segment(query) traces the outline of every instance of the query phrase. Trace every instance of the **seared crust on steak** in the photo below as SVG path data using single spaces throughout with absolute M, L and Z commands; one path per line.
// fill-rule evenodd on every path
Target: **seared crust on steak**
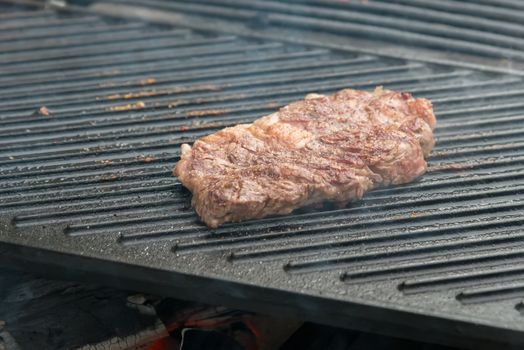
M 344 207 L 349 201 L 360 199 L 366 191 L 378 186 L 410 182 L 425 172 L 427 165 L 425 159 L 434 145 L 433 132 L 436 122 L 430 101 L 423 99 L 415 99 L 408 93 L 389 91 L 378 88 L 373 92 L 344 89 L 330 96 L 310 94 L 303 100 L 289 104 L 277 112 L 261 118 L 252 123 L 227 128 L 197 140 L 192 147 L 186 144 L 182 145 L 181 158 L 174 169 L 174 174 L 193 194 L 192 204 L 203 221 L 209 226 L 215 228 L 224 223 L 287 214 L 298 208 L 330 201 Z

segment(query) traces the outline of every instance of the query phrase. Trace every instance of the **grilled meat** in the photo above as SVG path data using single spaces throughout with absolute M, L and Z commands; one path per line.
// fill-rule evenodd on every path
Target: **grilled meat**
M 205 223 L 214 229 L 224 223 L 287 214 L 298 208 L 328 201 L 344 206 L 350 201 L 360 199 L 366 191 L 378 186 L 407 183 L 424 173 L 427 166 L 425 159 L 434 145 L 433 132 L 436 122 L 431 103 L 425 99 L 415 99 L 408 93 L 383 90 L 379 87 L 373 92 L 344 89 L 331 96 L 309 94 L 305 99 L 283 107 L 277 112 L 261 118 L 252 123 L 227 128 L 197 140 L 192 147 L 186 144 L 182 145 L 182 155 L 174 170 L 174 174 L 193 194 L 192 205 Z

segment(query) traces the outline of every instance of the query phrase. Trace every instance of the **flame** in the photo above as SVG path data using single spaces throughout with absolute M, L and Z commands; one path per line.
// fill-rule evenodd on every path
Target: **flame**
M 167 337 L 157 340 L 146 349 L 149 350 L 178 350 L 180 346 L 179 342 L 178 342 L 174 339 L 170 337 Z

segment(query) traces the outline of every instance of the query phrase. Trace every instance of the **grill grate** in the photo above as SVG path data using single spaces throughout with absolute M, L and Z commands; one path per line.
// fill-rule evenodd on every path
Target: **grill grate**
M 224 303 L 267 312 L 285 312 L 323 322 L 415 338 L 423 330 L 432 330 L 432 340 L 476 348 L 523 343 L 522 302 L 524 295 L 523 181 L 524 81 L 516 76 L 280 42 L 104 18 L 91 14 L 64 13 L 24 8 L 17 12 L 3 13 L 0 53 L 0 211 L 0 261 L 73 278 L 93 278 L 108 283 L 216 303 Z M 345 209 L 307 213 L 230 225 L 211 231 L 200 224 L 190 206 L 190 195 L 170 173 L 179 155 L 179 145 L 227 126 L 255 119 L 311 92 L 329 93 L 345 87 L 371 89 L 380 84 L 392 89 L 408 90 L 433 100 L 439 121 L 436 146 L 427 175 L 413 184 L 377 190 Z M 37 111 L 45 105 L 50 115 Z
M 524 6 L 519 1 L 505 1 L 487 0 L 482 2 L 449 0 L 434 2 L 419 0 L 371 0 L 361 1 L 327 0 L 288 0 L 282 1 L 256 0 L 247 2 L 240 0 L 198 0 L 189 2 L 181 0 L 172 1 L 158 0 L 147 1 L 141 0 L 105 0 L 97 3 L 103 3 L 102 8 L 112 4 L 120 5 L 140 6 L 190 16 L 211 21 L 223 20 L 228 23 L 247 24 L 247 28 L 256 28 L 267 34 L 272 34 L 270 27 L 279 29 L 273 33 L 277 38 L 283 29 L 287 34 L 280 37 L 295 37 L 319 43 L 334 42 L 345 44 L 351 43 L 355 49 L 367 49 L 379 54 L 400 54 L 399 46 L 407 50 L 406 57 L 446 58 L 452 62 L 458 58 L 467 62 L 480 62 L 497 67 L 505 66 L 510 69 L 517 65 L 522 71 L 523 51 L 524 45 L 522 20 L 524 16 Z M 296 34 L 293 30 L 305 31 L 307 35 Z
M 347 35 L 351 38 L 363 37 L 384 41 L 392 40 L 396 43 L 413 47 L 455 51 L 469 54 L 523 60 L 522 48 L 524 48 L 522 20 L 524 16 L 524 6 L 515 0 L 505 2 L 489 0 L 483 2 L 446 0 L 437 2 L 425 0 L 381 0 L 359 1 L 321 0 L 294 0 L 278 1 L 258 0 L 246 2 L 241 0 L 220 0 L 174 1 L 156 0 L 152 1 L 136 0 L 127 1 L 119 0 L 108 0 L 104 3 L 114 3 L 139 5 L 192 15 L 244 22 L 254 20 L 263 24 L 291 28 L 303 28 L 316 31 L 333 33 L 337 35 Z

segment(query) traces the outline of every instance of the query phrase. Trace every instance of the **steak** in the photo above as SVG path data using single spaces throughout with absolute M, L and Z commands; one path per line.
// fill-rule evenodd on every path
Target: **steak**
M 210 227 L 215 228 L 224 223 L 287 214 L 300 207 L 321 204 L 328 201 L 342 207 L 351 201 L 360 199 L 366 191 L 380 186 L 408 183 L 424 173 L 428 167 L 425 160 L 434 145 L 433 132 L 436 122 L 430 100 L 416 99 L 409 93 L 389 91 L 379 87 L 373 92 L 345 89 L 330 96 L 310 94 L 303 100 L 285 106 L 275 113 L 263 117 L 250 124 L 243 124 L 227 128 L 197 140 L 192 147 L 186 144 L 181 146 L 181 158 L 174 168 L 174 174 L 193 194 L 192 205 L 203 221 Z

